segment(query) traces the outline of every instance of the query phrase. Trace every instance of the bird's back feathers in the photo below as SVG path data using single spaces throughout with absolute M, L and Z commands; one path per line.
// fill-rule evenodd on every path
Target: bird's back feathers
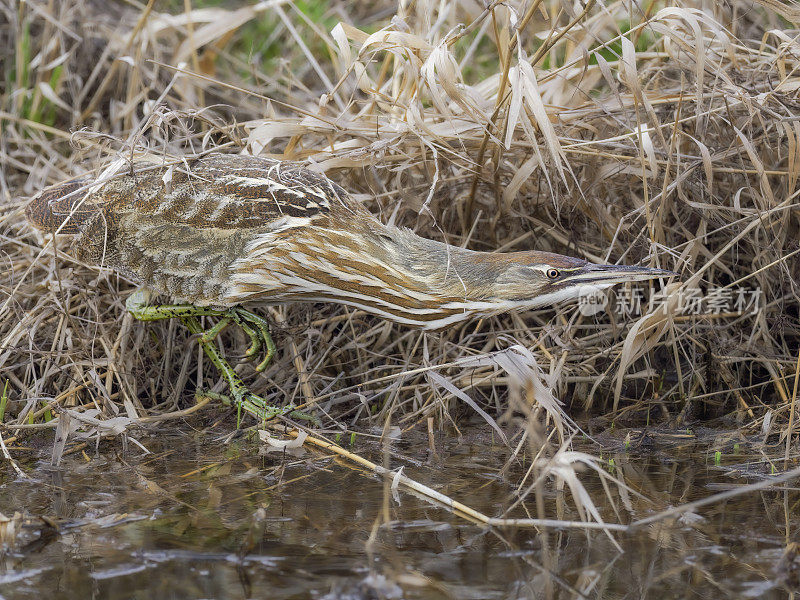
M 323 176 L 291 163 L 255 157 L 217 154 L 193 160 L 159 164 L 137 161 L 106 181 L 75 180 L 49 187 L 32 199 L 25 211 L 29 220 L 35 227 L 50 233 L 79 234 L 74 244 L 78 257 L 86 261 L 116 268 L 162 293 L 200 304 L 224 303 L 229 282 L 228 265 L 243 256 L 245 247 L 255 236 L 291 225 L 315 223 L 324 227 L 328 221 L 372 217 L 339 186 Z

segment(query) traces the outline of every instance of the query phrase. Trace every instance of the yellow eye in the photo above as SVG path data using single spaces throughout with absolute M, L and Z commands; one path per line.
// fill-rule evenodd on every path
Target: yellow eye
M 558 270 L 554 268 L 551 268 L 547 270 L 546 275 L 549 279 L 554 279 L 558 278 L 560 274 L 559 270 Z

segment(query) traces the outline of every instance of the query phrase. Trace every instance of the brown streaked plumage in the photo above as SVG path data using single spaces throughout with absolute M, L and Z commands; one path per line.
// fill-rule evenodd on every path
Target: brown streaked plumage
M 603 288 L 617 283 L 672 275 L 671 271 L 611 265 L 594 265 L 583 260 L 544 252 L 490 253 L 469 251 L 423 238 L 408 230 L 384 225 L 329 179 L 290 163 L 247 156 L 217 154 L 168 166 L 137 162 L 107 182 L 71 181 L 45 190 L 31 201 L 26 212 L 31 223 L 44 231 L 77 234 L 75 246 L 81 259 L 121 270 L 154 291 L 196 306 L 228 307 L 256 302 L 339 301 L 409 326 L 438 330 L 466 318 L 540 306 L 576 297 L 581 286 Z

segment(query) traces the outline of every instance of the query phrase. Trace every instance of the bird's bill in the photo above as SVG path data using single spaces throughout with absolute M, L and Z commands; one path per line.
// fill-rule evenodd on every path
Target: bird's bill
M 672 277 L 679 274 L 672 271 L 639 266 L 615 265 L 605 265 L 587 264 L 584 268 L 569 277 L 569 280 L 577 284 L 591 285 L 605 287 L 621 283 L 644 281 L 664 277 Z

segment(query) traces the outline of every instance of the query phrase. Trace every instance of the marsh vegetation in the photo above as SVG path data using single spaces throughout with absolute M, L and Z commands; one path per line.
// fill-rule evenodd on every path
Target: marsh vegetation
M 785 597 L 797 587 L 798 380 L 800 373 L 800 41 L 800 6 L 775 0 L 712 2 L 697 0 L 586 2 L 287 2 L 0 1 L 0 477 L 1 595 L 11 598 L 146 594 L 160 581 L 171 596 L 348 598 Z M 25 223 L 24 204 L 45 186 L 142 154 L 180 158 L 210 152 L 249 153 L 299 162 L 334 179 L 376 215 L 439 241 L 484 251 L 544 250 L 605 262 L 648 265 L 681 273 L 667 286 L 619 288 L 597 305 L 575 304 L 473 321 L 436 334 L 422 333 L 332 303 L 265 307 L 279 352 L 263 374 L 244 361 L 236 370 L 270 404 L 302 404 L 319 423 L 241 421 L 218 394 L 224 387 L 192 337 L 175 321 L 141 324 L 125 313 L 125 299 L 137 286 L 122 274 L 76 260 L 66 236 L 41 236 Z M 227 357 L 241 357 L 250 340 L 231 329 L 220 338 Z

